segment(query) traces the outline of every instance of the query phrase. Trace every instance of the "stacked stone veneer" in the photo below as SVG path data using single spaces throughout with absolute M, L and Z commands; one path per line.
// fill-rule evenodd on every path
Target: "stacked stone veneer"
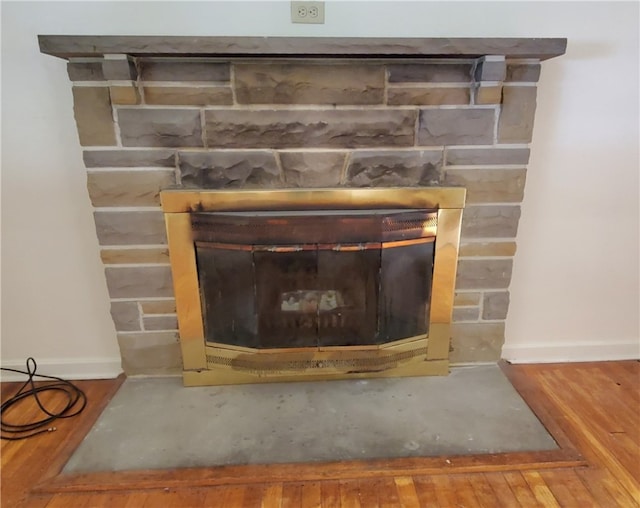
M 74 111 L 88 175 L 88 190 L 95 209 L 95 222 L 125 371 L 129 374 L 166 372 L 181 369 L 175 309 L 163 216 L 159 200 L 159 190 L 170 187 L 228 189 L 236 188 L 446 186 L 465 186 L 469 192 L 463 220 L 451 359 L 453 363 L 498 360 L 503 342 L 513 258 L 532 129 L 540 64 L 534 60 L 507 61 L 499 55 L 469 60 L 419 60 L 401 62 L 389 60 L 292 60 L 134 59 L 125 55 L 108 55 L 102 59 L 69 61 L 68 72 L 73 83 Z

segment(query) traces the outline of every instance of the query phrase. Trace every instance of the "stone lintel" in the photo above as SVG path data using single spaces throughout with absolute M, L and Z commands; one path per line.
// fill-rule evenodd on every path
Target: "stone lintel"
M 134 56 L 191 56 L 232 57 L 253 56 L 270 57 L 277 56 L 342 58 L 360 56 L 391 58 L 422 57 L 475 58 L 487 55 L 500 55 L 510 58 L 533 58 L 544 60 L 565 54 L 567 42 L 566 38 L 362 38 L 340 37 L 229 37 L 173 36 L 120 36 L 38 35 L 40 52 L 66 59 L 74 57 L 98 57 L 108 54 L 126 54 Z

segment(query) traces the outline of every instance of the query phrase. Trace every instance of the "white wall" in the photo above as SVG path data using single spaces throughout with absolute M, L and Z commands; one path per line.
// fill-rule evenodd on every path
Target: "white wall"
M 292 25 L 289 21 L 289 2 L 140 2 L 2 3 L 2 365 L 23 364 L 26 356 L 35 356 L 45 370 L 70 376 L 113 375 L 119 370 L 119 357 L 108 302 L 72 110 L 71 92 L 64 61 L 38 53 L 36 34 L 349 36 L 460 37 L 569 37 L 568 54 L 543 64 L 538 110 L 512 286 L 512 305 L 508 319 L 505 357 L 518 361 L 575 360 L 638 357 L 639 261 L 638 156 L 638 3 L 596 3 L 326 2 L 326 25 Z

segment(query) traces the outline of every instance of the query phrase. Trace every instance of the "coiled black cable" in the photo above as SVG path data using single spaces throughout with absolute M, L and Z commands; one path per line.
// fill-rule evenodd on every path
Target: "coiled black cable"
M 22 440 L 43 433 L 55 431 L 56 427 L 50 426 L 56 420 L 62 418 L 70 418 L 77 415 L 83 411 L 87 402 L 85 393 L 70 382 L 57 377 L 36 374 L 37 365 L 35 359 L 31 357 L 26 360 L 27 371 L 7 368 L 1 368 L 1 370 L 24 374 L 28 376 L 27 380 L 15 394 L 1 404 L 0 413 L 0 427 L 1 433 L 0 438 L 6 440 Z M 5 421 L 5 413 L 8 409 L 33 396 L 39 408 L 48 416 L 34 422 L 23 424 L 12 424 Z M 63 392 L 67 397 L 66 405 L 61 411 L 53 412 L 46 409 L 40 399 L 39 394 L 50 391 Z M 36 387 L 34 381 L 34 377 L 43 378 L 53 380 Z

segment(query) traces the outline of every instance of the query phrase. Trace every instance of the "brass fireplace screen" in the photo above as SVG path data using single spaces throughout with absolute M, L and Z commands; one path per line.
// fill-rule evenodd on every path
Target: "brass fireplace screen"
M 163 191 L 161 196 L 167 229 L 186 385 L 220 384 L 358 377 L 441 375 L 448 373 L 450 330 L 461 219 L 466 190 L 459 188 L 395 188 L 391 189 L 345 189 L 230 191 Z

